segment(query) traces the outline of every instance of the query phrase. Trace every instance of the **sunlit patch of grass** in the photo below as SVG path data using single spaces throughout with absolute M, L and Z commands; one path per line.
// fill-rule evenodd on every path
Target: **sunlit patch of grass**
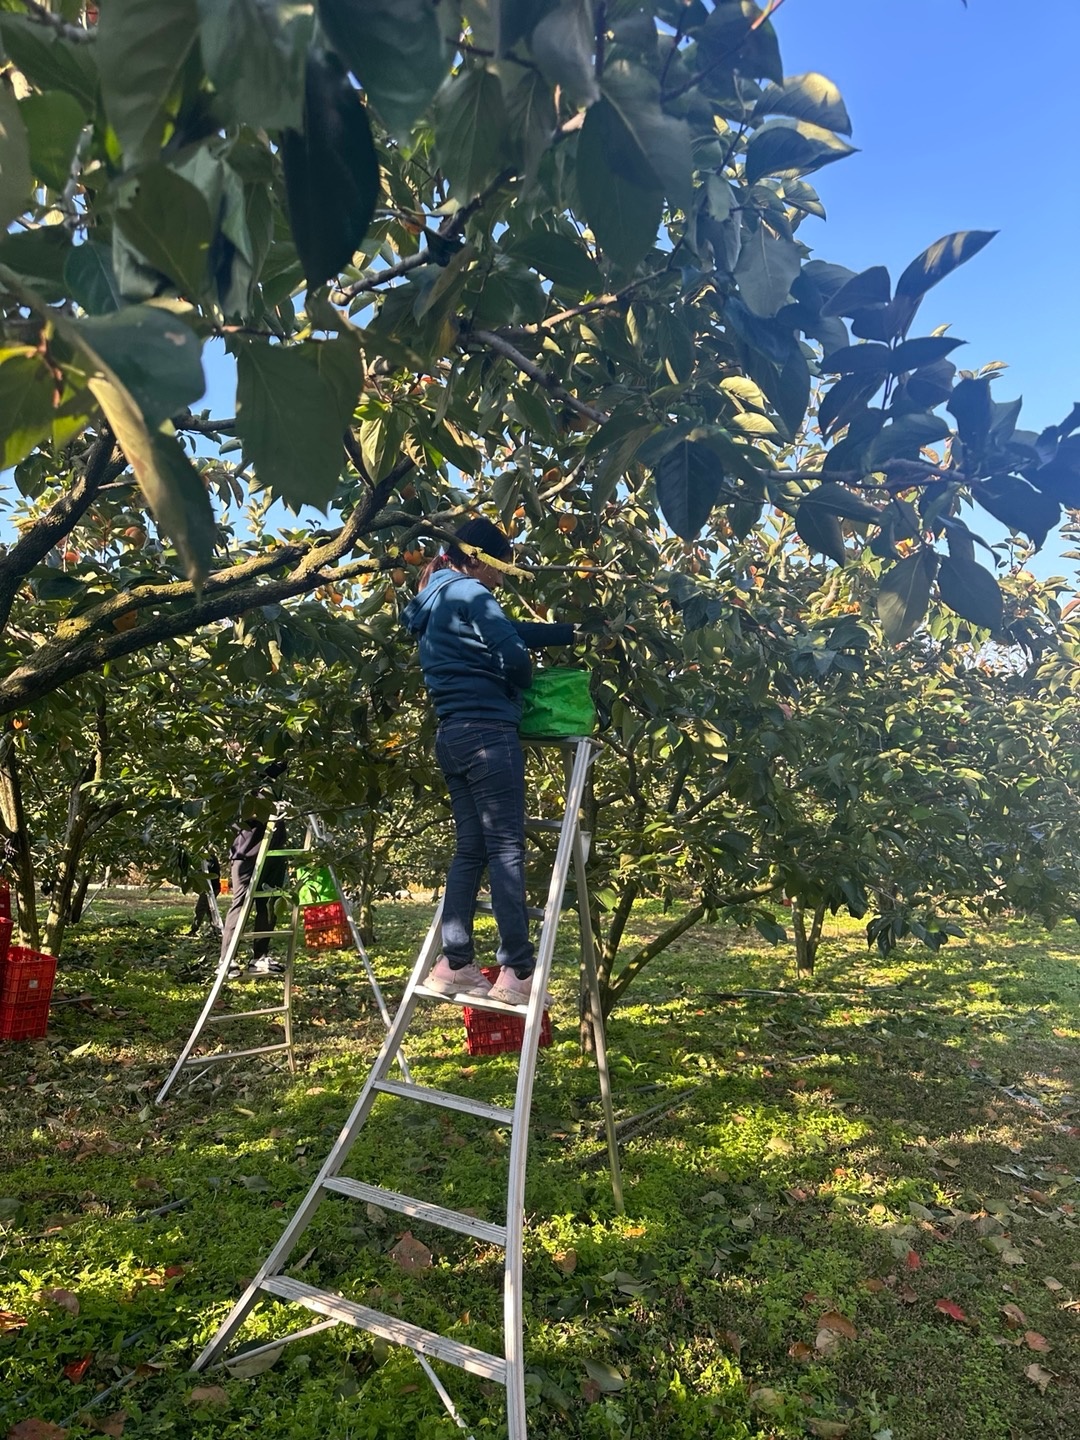
M 1072 1128 L 1080 1079 L 1080 937 L 1071 927 L 1046 935 L 1020 923 L 980 930 L 936 956 L 907 947 L 886 959 L 866 950 L 858 926 L 831 919 L 817 973 L 798 994 L 721 997 L 745 989 L 795 991 L 788 954 L 727 930 L 693 932 L 643 973 L 608 1027 L 613 1079 L 622 1120 L 662 1107 L 631 1128 L 622 1148 L 628 1215 L 616 1215 L 605 1165 L 594 1066 L 576 1052 L 575 957 L 568 926 L 556 966 L 556 1043 L 540 1056 L 531 1132 L 525 1301 L 531 1437 L 794 1438 L 831 1422 L 857 1440 L 1008 1440 L 1020 1436 L 1080 1437 L 1076 1295 L 1080 1154 Z M 306 955 L 298 965 L 298 1076 L 258 1060 L 209 1071 L 158 1112 L 147 1106 L 198 1011 L 210 971 L 199 944 L 180 935 L 189 910 L 161 897 L 150 904 L 105 900 L 74 939 L 60 989 L 92 1001 L 58 1008 L 47 1043 L 0 1047 L 0 1224 L 0 1305 L 28 1322 L 0 1338 L 0 1402 L 5 1417 L 65 1421 L 114 1380 L 153 1360 L 114 1400 L 127 1413 L 125 1436 L 325 1436 L 406 1440 L 456 1436 L 411 1358 L 341 1327 L 286 1349 L 273 1369 L 251 1380 L 218 1373 L 228 1404 L 192 1406 L 187 1368 L 280 1233 L 349 1112 L 383 1031 L 355 955 Z M 294 1256 L 305 1278 L 498 1350 L 502 1266 L 498 1251 L 419 1226 L 432 1266 L 410 1277 L 387 1259 L 405 1224 L 336 1198 L 325 1202 Z M 349 1173 L 502 1219 L 509 1137 L 461 1116 L 419 1115 L 382 1098 L 347 1167 Z M 408 1053 L 419 1081 L 508 1104 L 517 1070 L 512 1056 L 469 1059 L 454 1010 L 430 1010 Z M 430 912 L 407 901 L 378 911 L 374 962 L 391 1003 L 399 995 Z M 479 1434 L 502 1434 L 500 1394 L 454 1372 L 448 1382 Z M 269 1304 L 254 1312 L 243 1339 L 266 1339 L 307 1322 Z M 828 1313 L 843 1315 L 855 1333 L 822 1347 L 818 1328 Z M 640 906 L 634 932 L 645 937 L 663 923 L 658 906 Z M 1043 1395 L 1023 1372 L 1036 1359 L 1055 1376 Z M 77 1316 L 44 1296 L 55 1286 L 78 1296 Z M 1021 1307 L 1026 1328 L 1009 1330 L 1004 1303 Z M 92 1356 L 78 1384 L 62 1367 Z M 951 1300 L 968 1320 L 949 1319 L 936 1301 Z M 1027 1327 L 1052 1348 L 1030 1349 Z

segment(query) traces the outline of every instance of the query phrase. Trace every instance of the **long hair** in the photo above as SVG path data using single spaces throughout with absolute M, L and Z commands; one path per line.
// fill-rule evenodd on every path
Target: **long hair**
M 500 527 L 483 517 L 475 517 L 462 523 L 455 532 L 455 541 L 451 543 L 425 566 L 419 578 L 418 589 L 422 591 L 436 573 L 449 568 L 468 575 L 477 566 L 478 559 L 459 548 L 458 542 L 473 547 L 497 560 L 508 561 L 512 553 L 512 544 Z

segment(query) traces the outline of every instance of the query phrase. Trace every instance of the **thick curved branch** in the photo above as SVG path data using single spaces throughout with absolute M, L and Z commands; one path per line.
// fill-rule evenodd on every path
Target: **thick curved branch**
M 307 592 L 325 580 L 327 567 L 334 566 L 353 549 L 400 480 L 416 467 L 411 459 L 403 459 L 359 504 L 334 536 L 301 545 L 278 547 L 271 555 L 261 555 L 209 576 L 198 596 L 191 582 L 146 583 L 115 596 L 57 627 L 54 637 L 39 648 L 0 682 L 0 714 L 20 709 L 74 679 L 101 669 L 108 663 L 161 642 L 174 639 L 257 606 L 278 603 Z M 122 614 L 167 606 L 169 610 L 125 631 L 104 628 Z M 346 573 L 371 568 L 370 562 L 356 562 Z M 287 568 L 289 573 L 266 579 L 267 572 Z
M 110 429 L 105 428 L 89 451 L 84 472 L 72 488 L 60 496 L 45 514 L 24 530 L 15 545 L 0 558 L 0 631 L 6 628 L 14 598 L 25 577 L 78 522 L 104 486 L 126 469 L 126 460 L 112 460 L 116 442 Z

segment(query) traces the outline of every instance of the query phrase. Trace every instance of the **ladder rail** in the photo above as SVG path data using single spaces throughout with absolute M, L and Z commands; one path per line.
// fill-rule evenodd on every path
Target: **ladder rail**
M 233 964 L 240 947 L 255 900 L 254 892 L 258 887 L 267 854 L 271 847 L 272 835 L 278 807 L 275 808 L 274 814 L 268 822 L 258 851 L 250 885 L 228 945 L 221 956 L 206 1000 L 198 1018 L 171 1071 L 154 1099 L 154 1104 L 160 1106 L 188 1062 L 194 1047 L 200 1040 L 226 981 L 229 969 Z
M 567 788 L 566 805 L 545 906 L 545 914 L 525 1022 L 514 1107 L 516 1119 L 526 1121 L 514 1125 L 510 1145 L 507 1208 L 507 1236 L 504 1266 L 504 1343 L 507 1365 L 507 1417 L 510 1440 L 524 1440 L 526 1433 L 523 1338 L 523 1307 L 524 1195 L 529 1134 L 528 1120 L 536 1070 L 546 987 L 556 942 L 562 899 L 570 869 L 592 751 L 592 741 L 578 739 Z
M 324 1181 L 337 1176 L 378 1095 L 375 1083 L 385 1079 L 419 999 L 413 992 L 428 968 L 440 936 L 442 907 L 440 901 L 407 985 L 404 997 L 361 1092 L 326 1159 L 303 1200 L 270 1253 L 215 1335 L 194 1362 L 193 1370 L 200 1371 L 215 1363 L 259 1299 L 266 1281 L 275 1278 L 285 1266 L 298 1240 L 326 1196 Z

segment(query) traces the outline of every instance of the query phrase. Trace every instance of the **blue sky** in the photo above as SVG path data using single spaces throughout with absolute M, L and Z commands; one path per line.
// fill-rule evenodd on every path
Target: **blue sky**
M 828 222 L 808 221 L 799 233 L 820 257 L 857 268 L 884 262 L 895 278 L 914 256 L 942 234 L 961 229 L 1000 230 L 989 246 L 928 296 L 919 318 L 929 328 L 948 321 L 968 345 L 951 358 L 967 368 L 1002 359 L 1011 369 L 994 386 L 998 400 L 1024 394 L 1023 428 L 1040 429 L 1063 418 L 1080 394 L 1080 288 L 1074 279 L 1080 207 L 1076 154 L 1080 4 L 1075 0 L 970 0 L 966 10 L 960 0 L 786 0 L 775 19 L 786 72 L 819 70 L 837 83 L 847 104 L 859 153 L 817 175 Z
M 837 84 L 847 103 L 859 152 L 816 176 L 829 219 L 807 221 L 799 235 L 820 257 L 858 269 L 885 263 L 894 278 L 927 244 L 956 229 L 999 230 L 987 248 L 928 295 L 919 317 L 928 330 L 949 321 L 953 334 L 970 343 L 951 358 L 967 369 L 1000 359 L 1010 366 L 993 387 L 999 401 L 1024 396 L 1021 427 L 1038 430 L 1063 418 L 1080 395 L 1080 290 L 1075 277 L 1080 190 L 1077 185 L 1077 58 L 1080 53 L 1080 4 L 1075 0 L 970 0 L 967 8 L 958 0 L 785 0 L 775 19 L 786 73 L 820 70 Z M 1059 560 L 1060 542 L 1053 534 L 1032 567 L 1039 575 L 1074 574 L 1074 562 Z M 1006 533 L 977 510 L 971 521 L 992 542 Z

